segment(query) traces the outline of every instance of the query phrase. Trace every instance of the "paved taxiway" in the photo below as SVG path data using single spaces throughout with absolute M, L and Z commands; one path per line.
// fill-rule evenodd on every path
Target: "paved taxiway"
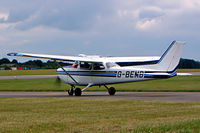
M 61 97 L 79 99 L 107 99 L 126 100 L 161 100 L 180 101 L 200 101 L 200 92 L 117 92 L 115 96 L 109 96 L 107 92 L 85 92 L 81 95 L 83 96 L 68 96 L 67 92 L 0 92 L 0 97 L 39 97 L 43 98 L 48 97 Z
M 200 72 L 190 72 L 190 74 L 195 75 L 200 75 Z

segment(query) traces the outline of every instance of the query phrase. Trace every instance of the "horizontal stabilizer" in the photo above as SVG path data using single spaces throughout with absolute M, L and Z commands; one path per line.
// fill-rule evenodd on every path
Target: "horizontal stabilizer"
M 192 76 L 192 74 L 190 73 L 177 73 L 177 76 Z

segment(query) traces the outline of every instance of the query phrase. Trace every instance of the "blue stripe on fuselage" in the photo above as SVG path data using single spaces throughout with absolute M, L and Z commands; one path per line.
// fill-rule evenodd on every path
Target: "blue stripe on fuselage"
M 97 72 L 93 71 L 95 72 L 91 71 L 66 71 L 71 75 L 86 76 L 99 76 L 112 77 L 116 77 L 116 73 L 118 72 L 114 71 L 101 72 L 99 71 Z M 58 74 L 64 75 L 67 74 L 63 71 L 58 71 Z

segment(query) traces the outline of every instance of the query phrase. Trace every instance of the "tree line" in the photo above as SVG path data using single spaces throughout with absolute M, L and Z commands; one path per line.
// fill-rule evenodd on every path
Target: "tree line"
M 53 61 L 48 60 L 47 62 L 44 62 L 40 60 L 30 60 L 22 63 L 17 61 L 18 60 L 14 59 L 11 62 L 10 60 L 6 58 L 2 58 L 1 60 L 0 58 L 0 66 L 4 67 L 9 65 L 10 64 L 15 65 L 17 67 L 24 67 L 28 68 L 43 69 L 55 69 L 59 67 L 59 65 L 63 66 L 67 66 L 71 64 L 69 63 L 59 62 L 59 64 Z
M 190 59 L 184 59 L 180 58 L 182 59 L 180 60 L 178 68 L 183 69 L 200 69 L 200 62 L 198 61 L 197 61 Z
M 14 64 L 18 67 L 36 68 L 39 69 L 55 69 L 59 67 L 58 63 L 57 63 L 53 61 L 48 60 L 47 62 L 44 62 L 40 60 L 30 60 L 22 63 L 17 61 L 18 60 L 14 59 L 11 62 L 10 60 L 6 58 L 2 58 L 1 60 L 0 58 L 0 66 L 5 66 L 7 64 Z M 200 62 L 198 61 L 197 61 L 190 59 L 184 59 L 180 58 L 182 59 L 180 60 L 178 68 L 183 69 L 200 69 Z M 59 64 L 63 66 L 66 66 L 71 64 L 67 63 L 60 62 Z

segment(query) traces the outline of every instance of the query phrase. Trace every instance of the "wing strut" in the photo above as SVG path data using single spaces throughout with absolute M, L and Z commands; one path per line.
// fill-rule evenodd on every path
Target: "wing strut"
M 67 71 L 57 62 L 55 61 L 57 60 L 54 60 L 58 65 L 61 69 L 62 67 L 62 69 L 66 74 L 67 75 L 77 84 L 79 84 Z

